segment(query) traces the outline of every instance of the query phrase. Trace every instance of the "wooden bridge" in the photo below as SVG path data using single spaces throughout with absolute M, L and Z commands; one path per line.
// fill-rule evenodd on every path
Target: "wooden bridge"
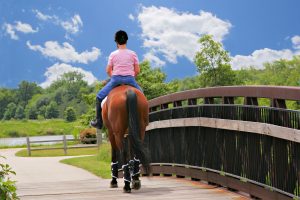
M 189 177 L 193 180 L 204 180 L 211 184 L 225 187 L 232 191 L 243 191 L 254 197 L 264 199 L 299 199 L 300 193 L 300 111 L 287 109 L 287 100 L 295 102 L 300 107 L 300 87 L 245 86 L 235 87 L 220 87 L 199 89 L 175 93 L 157 98 L 149 101 L 150 109 L 150 124 L 147 128 L 145 144 L 150 149 L 154 175 L 162 174 L 166 176 Z M 269 106 L 259 106 L 260 100 L 269 101 Z M 234 104 L 237 100 L 241 104 Z

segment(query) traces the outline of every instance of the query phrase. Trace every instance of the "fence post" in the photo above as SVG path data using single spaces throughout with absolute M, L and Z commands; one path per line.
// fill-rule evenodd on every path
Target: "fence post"
M 31 150 L 30 145 L 30 141 L 29 137 L 26 138 L 27 144 L 27 148 L 28 156 L 31 156 Z
M 100 129 L 96 129 L 96 132 L 97 144 L 99 150 L 100 145 L 102 142 L 102 134 Z
M 67 146 L 66 135 L 63 135 L 63 140 L 64 150 L 64 154 L 67 155 Z

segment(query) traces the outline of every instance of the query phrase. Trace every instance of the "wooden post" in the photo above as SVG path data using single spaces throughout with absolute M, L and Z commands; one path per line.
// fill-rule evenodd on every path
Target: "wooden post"
M 67 155 L 67 146 L 66 135 L 63 135 L 63 139 L 64 151 L 64 155 Z
M 27 144 L 27 148 L 28 156 L 31 156 L 31 150 L 30 145 L 30 141 L 29 137 L 26 138 Z
M 96 134 L 97 142 L 98 150 L 99 148 L 102 143 L 102 134 L 100 129 L 96 129 Z

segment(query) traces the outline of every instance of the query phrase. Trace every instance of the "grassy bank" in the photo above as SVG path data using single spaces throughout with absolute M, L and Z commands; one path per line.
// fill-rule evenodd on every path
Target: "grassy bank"
M 83 128 L 80 124 L 79 122 L 67 122 L 61 119 L 54 119 L 50 120 L 25 120 L 19 121 L 21 120 L 0 121 L 0 138 L 9 137 L 19 137 L 30 136 L 51 135 L 75 134 L 78 134 L 81 129 Z
M 85 169 L 86 170 L 94 174 L 103 178 L 111 178 L 111 169 L 110 171 L 111 163 L 111 156 L 110 158 L 111 152 L 111 148 L 109 143 L 105 144 L 102 144 L 99 151 L 97 155 L 85 157 L 73 158 L 67 159 L 60 161 L 60 162 L 74 166 Z
M 64 150 L 62 149 L 53 149 L 51 150 L 44 150 L 32 151 L 31 153 L 31 157 L 49 157 L 64 156 Z M 92 147 L 90 148 L 86 148 L 72 149 L 68 149 L 67 154 L 67 156 L 71 156 L 86 155 L 96 155 L 98 152 L 98 148 L 96 147 Z M 28 154 L 26 149 L 25 149 L 18 151 L 16 154 L 16 156 L 24 157 L 28 157 Z

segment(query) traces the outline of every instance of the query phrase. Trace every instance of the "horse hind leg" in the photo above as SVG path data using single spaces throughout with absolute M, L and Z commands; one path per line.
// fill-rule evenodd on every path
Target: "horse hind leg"
M 113 188 L 117 188 L 118 186 L 117 180 L 118 178 L 118 165 L 119 167 L 117 149 L 115 138 L 112 134 L 109 134 L 111 143 L 111 158 L 112 162 L 111 165 L 111 173 L 112 179 L 110 183 L 110 187 Z
M 112 149 L 112 156 L 111 171 L 112 179 L 110 183 L 110 187 L 113 188 L 117 188 L 118 186 L 117 180 L 118 178 L 118 166 L 117 155 L 117 151 L 114 149 Z
M 128 142 L 128 138 L 127 136 L 124 140 L 123 151 L 123 167 L 122 165 L 123 171 L 124 184 L 123 191 L 125 193 L 131 193 L 131 186 L 130 188 L 131 178 L 130 165 L 128 155 L 128 150 L 129 150 L 128 146 L 129 146 Z
M 140 160 L 134 157 L 134 158 L 135 159 L 131 160 L 132 174 L 132 184 L 131 188 L 137 190 L 139 190 L 141 187 L 141 181 L 139 180 L 140 174 Z

